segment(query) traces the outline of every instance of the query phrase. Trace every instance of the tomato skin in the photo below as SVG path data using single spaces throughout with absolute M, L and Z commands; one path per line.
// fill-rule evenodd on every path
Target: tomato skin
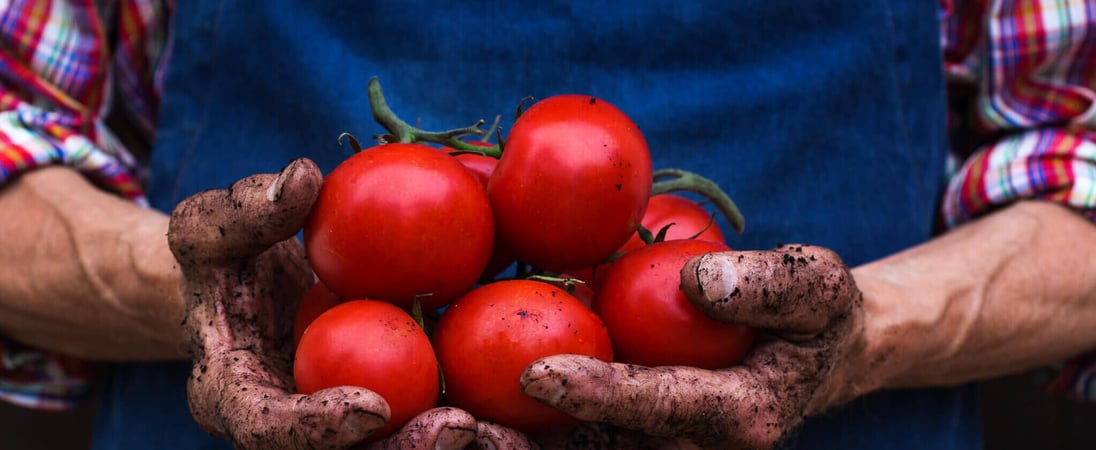
M 463 153 L 454 156 L 477 180 L 483 187 L 486 190 L 488 182 L 499 160 L 489 156 L 472 153 Z
M 578 423 L 571 416 L 540 403 L 522 393 L 519 383 L 521 374 L 529 364 L 542 357 L 558 354 L 575 354 L 593 356 L 606 361 L 612 361 L 612 346 L 600 318 L 576 299 L 557 287 L 541 282 L 525 280 L 506 280 L 492 283 L 479 287 L 453 303 L 442 316 L 434 332 L 433 341 L 445 377 L 446 391 L 443 398 L 446 402 L 469 412 L 478 419 L 492 421 L 527 432 L 564 428 Z
M 498 164 L 499 160 L 493 157 L 472 153 L 463 153 L 454 156 L 481 184 L 486 192 L 487 186 L 490 178 Z M 507 246 L 496 237 L 492 248 L 492 252 L 480 279 L 492 279 L 515 262 L 515 258 Z M 469 144 L 489 148 L 492 144 L 479 141 L 470 141 Z
M 391 415 L 388 423 L 369 437 L 376 440 L 392 434 L 418 414 L 435 406 L 439 395 L 438 363 L 429 339 L 409 314 L 391 303 L 373 300 L 353 300 L 339 304 L 318 316 L 303 334 L 294 362 L 294 377 L 299 393 L 308 394 L 326 388 L 338 386 L 356 386 L 368 389 L 380 395 L 388 402 Z
M 493 215 L 483 187 L 455 159 L 430 147 L 414 144 L 385 144 L 362 151 L 350 157 L 328 174 L 306 225 L 304 235 L 307 254 L 319 279 L 342 298 L 374 298 L 392 302 L 406 309 L 411 308 L 415 295 L 431 293 L 421 299 L 424 310 L 436 309 L 468 291 L 482 272 L 490 255 L 494 234 Z
M 664 241 L 683 239 L 688 239 L 704 230 L 696 239 L 721 243 L 725 242 L 725 236 L 714 221 L 712 215 L 700 205 L 689 199 L 675 194 L 661 194 L 651 196 L 645 213 L 640 223 L 655 235 L 664 227 L 671 223 L 675 224 L 668 229 Z M 624 252 L 644 246 L 643 240 L 636 233 L 621 247 L 620 252 Z
M 551 284 L 562 289 L 572 295 L 582 304 L 588 308 L 591 308 L 594 295 L 594 289 L 586 280 L 572 273 L 564 273 L 555 277 L 564 280 L 572 279 L 576 281 L 568 288 L 566 281 L 547 281 Z
M 545 99 L 533 105 L 516 120 L 507 138 L 502 156 L 488 186 L 488 194 L 496 215 L 497 233 L 519 260 L 543 269 L 561 272 L 593 266 L 611 256 L 635 231 L 647 205 L 652 183 L 651 159 L 645 139 L 636 124 L 621 111 L 606 101 L 583 95 L 560 95 Z
M 722 232 L 714 221 L 711 214 L 696 202 L 682 196 L 671 194 L 660 194 L 651 196 L 641 222 L 643 226 L 657 236 L 661 229 L 671 223 L 675 224 L 669 228 L 663 240 L 687 239 L 697 235 L 695 239 L 723 243 L 725 238 Z M 598 265 L 596 272 L 593 267 L 571 272 L 572 277 L 582 280 L 595 289 L 600 284 L 606 269 L 606 265 Z M 632 234 L 630 239 L 616 252 L 624 253 L 646 245 L 637 232 Z
M 317 282 L 305 294 L 297 308 L 293 328 L 293 337 L 294 347 L 299 345 L 300 339 L 308 325 L 318 316 L 327 310 L 340 303 L 340 298 L 332 292 L 321 282 Z
M 594 298 L 593 309 L 602 317 L 609 331 L 617 361 L 648 366 L 684 365 L 708 369 L 724 368 L 741 361 L 752 345 L 756 332 L 753 328 L 721 323 L 706 316 L 688 301 L 681 289 L 680 270 L 690 258 L 706 253 L 730 250 L 722 243 L 687 239 L 656 243 L 631 251 L 609 265 Z

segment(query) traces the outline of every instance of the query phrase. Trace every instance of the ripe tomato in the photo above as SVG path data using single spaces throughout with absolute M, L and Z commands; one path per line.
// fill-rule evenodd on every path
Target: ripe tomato
M 549 281 L 549 283 L 560 288 L 569 293 L 585 306 L 590 308 L 594 297 L 594 288 L 585 280 L 574 274 L 570 273 L 564 273 L 555 277 L 564 280 L 573 279 L 571 286 L 567 286 L 567 281 Z
M 516 120 L 505 143 L 505 150 L 488 186 L 488 194 L 496 215 L 497 233 L 519 260 L 543 269 L 560 272 L 593 266 L 609 257 L 635 232 L 646 207 L 652 184 L 651 160 L 646 141 L 635 123 L 617 108 L 605 101 L 590 96 L 560 95 L 543 100 L 533 105 Z
M 332 292 L 321 282 L 317 282 L 305 294 L 297 308 L 293 328 L 293 340 L 295 348 L 299 344 L 300 339 L 306 329 L 314 319 L 327 310 L 337 305 L 340 301 L 339 297 Z
M 486 192 L 489 180 L 497 165 L 500 160 L 489 156 L 471 153 L 463 153 L 454 156 L 481 184 Z M 500 242 L 496 237 L 493 246 L 491 255 L 480 279 L 490 279 L 496 276 L 515 262 L 515 258 L 504 243 Z M 493 144 L 470 140 L 469 144 L 488 147 Z
M 681 289 L 680 270 L 691 257 L 711 252 L 729 250 L 723 243 L 687 239 L 656 243 L 631 251 L 609 265 L 594 298 L 593 308 L 604 320 L 613 343 L 614 353 L 618 361 L 648 366 L 683 365 L 711 369 L 727 367 L 740 361 L 752 345 L 756 333 L 753 328 L 720 323 L 706 316 L 689 302 Z
M 446 387 L 445 400 L 454 406 L 464 409 L 479 419 L 492 421 L 524 431 L 538 431 L 569 426 L 577 422 L 572 417 L 536 401 L 522 392 L 519 383 L 520 375 L 530 363 L 542 357 L 558 354 L 575 354 L 592 356 L 608 361 L 612 360 L 612 350 L 608 335 L 600 319 L 573 297 L 557 287 L 541 282 L 525 280 L 507 280 L 481 286 L 451 304 L 439 321 L 433 335 L 433 341 L 444 374 Z
M 416 295 L 433 294 L 422 298 L 423 309 L 436 309 L 466 292 L 472 287 L 487 263 L 494 237 L 493 215 L 483 187 L 455 159 L 430 147 L 414 144 L 385 144 L 362 151 L 347 159 L 327 175 L 305 229 L 304 238 L 308 256 L 318 277 L 334 292 L 344 298 L 376 298 L 410 308 Z
M 337 386 L 356 386 L 368 389 L 382 396 L 389 404 L 391 415 L 388 423 L 369 438 L 375 440 L 390 435 L 420 413 L 435 406 L 440 391 L 437 360 L 428 337 L 407 313 L 390 303 L 371 300 L 354 300 L 339 304 L 317 317 L 302 336 L 294 361 L 294 376 L 299 393 L 309 394 L 322 389 Z
M 472 153 L 463 153 L 454 156 L 477 180 L 481 184 L 485 190 L 492 174 L 499 161 L 498 159 L 484 155 Z
M 712 215 L 700 205 L 689 199 L 675 194 L 658 194 L 650 197 L 646 211 L 641 221 L 642 225 L 656 235 L 664 227 L 672 223 L 675 224 L 667 230 L 664 240 L 670 240 L 687 239 L 704 230 L 696 239 L 722 243 L 726 241 L 722 232 L 714 221 Z M 636 232 L 620 249 L 622 253 L 646 245 Z
M 675 224 L 667 230 L 664 240 L 688 239 L 704 230 L 696 239 L 722 243 L 725 242 L 723 233 L 712 219 L 711 214 L 694 201 L 681 196 L 670 194 L 661 194 L 651 196 L 641 222 L 643 226 L 656 235 L 664 227 L 671 223 Z M 592 268 L 571 272 L 572 276 L 579 279 L 596 288 L 605 272 L 605 265 L 600 265 L 596 271 Z M 646 245 L 637 232 L 616 252 L 623 253 Z

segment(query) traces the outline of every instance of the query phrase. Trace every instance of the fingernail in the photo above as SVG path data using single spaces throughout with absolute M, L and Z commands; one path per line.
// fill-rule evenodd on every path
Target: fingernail
M 285 183 L 289 175 L 294 169 L 295 162 L 282 169 L 275 181 L 271 184 L 267 191 L 267 199 L 272 202 L 276 202 L 281 199 Z
M 710 253 L 702 256 L 695 261 L 694 271 L 698 292 L 703 298 L 713 302 L 724 300 L 732 296 L 738 289 L 738 280 L 737 269 L 727 255 Z

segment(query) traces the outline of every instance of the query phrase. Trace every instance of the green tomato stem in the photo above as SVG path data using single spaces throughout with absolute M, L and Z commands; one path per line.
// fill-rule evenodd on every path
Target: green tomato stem
M 375 76 L 368 81 L 367 89 L 371 109 L 374 120 L 390 134 L 379 138 L 384 142 L 414 143 L 429 142 L 452 148 L 461 153 L 476 153 L 497 158 L 501 156 L 501 151 L 498 145 L 490 147 L 481 147 L 464 142 L 460 138 L 471 135 L 483 135 L 484 131 L 480 127 L 486 122 L 481 119 L 471 126 L 438 132 L 425 131 L 409 124 L 398 117 L 389 107 L 384 97 L 379 81 Z
M 720 211 L 728 220 L 736 233 L 742 233 L 744 228 L 744 218 L 737 206 L 729 196 L 713 181 L 700 175 L 680 169 L 661 169 L 653 173 L 652 195 L 660 194 L 678 191 L 687 191 L 696 193 L 713 202 Z M 660 178 L 669 178 L 664 180 L 659 181 Z

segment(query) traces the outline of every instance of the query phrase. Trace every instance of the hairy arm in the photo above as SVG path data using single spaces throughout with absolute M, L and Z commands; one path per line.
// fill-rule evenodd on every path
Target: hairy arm
M 181 298 L 180 274 L 167 242 L 168 216 L 153 210 L 142 208 L 115 195 L 101 191 L 70 167 L 52 166 L 30 171 L 0 189 L 0 209 L 6 219 L 0 221 L 0 236 L 5 237 L 0 249 L 0 334 L 30 345 L 95 360 L 129 360 L 182 359 L 187 353 L 182 341 L 183 302 Z
M 867 378 L 856 382 L 857 375 L 847 375 L 858 386 L 853 396 L 869 389 L 949 385 L 1017 372 L 1063 360 L 1096 347 L 1096 258 L 1096 226 L 1067 207 L 1045 202 L 1022 201 L 917 247 L 854 269 L 853 275 L 864 296 L 866 359 L 858 365 Z

